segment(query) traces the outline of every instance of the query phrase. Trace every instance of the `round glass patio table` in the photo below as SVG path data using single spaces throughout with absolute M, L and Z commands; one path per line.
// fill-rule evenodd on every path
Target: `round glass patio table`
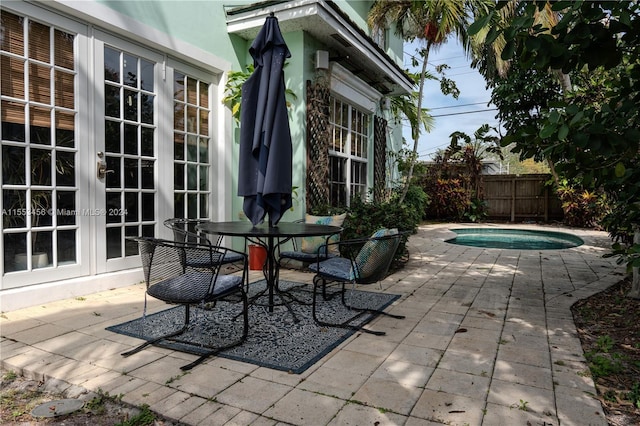
M 324 236 L 328 238 L 343 231 L 341 227 L 318 224 L 312 224 L 301 222 L 280 222 L 275 226 L 271 227 L 266 224 L 255 226 L 245 221 L 230 221 L 228 222 L 204 222 L 196 226 L 196 230 L 203 233 L 223 236 L 242 237 L 265 248 L 267 253 L 266 267 L 263 271 L 269 298 L 268 303 L 269 311 L 272 312 L 275 305 L 274 295 L 278 294 L 285 305 L 294 316 L 295 315 L 278 287 L 278 263 L 275 256 L 276 250 L 279 246 L 292 238 L 301 237 Z

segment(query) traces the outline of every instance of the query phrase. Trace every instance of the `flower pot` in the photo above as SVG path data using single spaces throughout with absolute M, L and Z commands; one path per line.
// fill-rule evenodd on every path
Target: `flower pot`
M 262 270 L 266 261 L 267 256 L 267 252 L 265 248 L 261 246 L 257 245 L 249 245 L 249 270 Z

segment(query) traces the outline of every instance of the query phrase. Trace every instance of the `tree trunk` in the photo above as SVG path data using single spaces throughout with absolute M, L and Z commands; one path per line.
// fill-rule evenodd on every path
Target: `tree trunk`
M 418 146 L 422 123 L 422 101 L 426 69 L 430 50 L 432 43 L 428 40 L 425 49 L 422 70 L 420 77 L 418 101 L 417 102 L 417 128 L 412 133 L 414 144 L 412 156 L 410 159 L 410 164 L 403 190 L 399 200 L 399 204 L 403 203 L 405 199 L 413 176 L 414 166 L 418 159 Z
M 572 92 L 572 87 L 570 75 L 565 73 L 558 69 L 553 70 L 553 71 L 556 75 L 561 85 L 563 93 L 565 96 L 569 93 Z
M 629 297 L 636 299 L 640 299 L 640 268 L 634 267 L 632 270 L 632 288 L 628 294 L 628 298 Z M 634 237 L 633 241 L 634 245 L 640 244 L 640 225 L 633 225 Z

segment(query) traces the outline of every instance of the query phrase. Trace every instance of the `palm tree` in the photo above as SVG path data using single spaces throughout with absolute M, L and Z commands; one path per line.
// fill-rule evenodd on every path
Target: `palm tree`
M 396 34 L 409 41 L 418 40 L 425 43 L 420 52 L 423 61 L 419 81 L 419 87 L 416 111 L 423 111 L 422 104 L 427 63 L 431 49 L 439 46 L 446 42 L 451 34 L 455 34 L 465 47 L 469 46 L 466 34 L 470 16 L 477 15 L 477 8 L 487 9 L 487 0 L 401 0 L 397 1 L 381 0 L 375 0 L 368 15 L 368 22 L 374 31 L 395 25 Z M 417 153 L 420 134 L 420 126 L 412 126 L 413 150 L 406 181 L 399 202 L 403 203 L 413 176 L 414 166 L 418 158 Z
M 513 44 L 507 43 L 501 30 L 511 26 L 516 18 L 521 19 L 526 17 L 524 9 L 525 2 L 518 0 L 510 0 L 497 7 L 494 3 L 491 13 L 483 16 L 479 13 L 475 17 L 479 19 L 468 28 L 470 50 L 472 54 L 472 67 L 479 69 L 487 81 L 499 77 L 505 77 L 509 69 L 510 63 L 502 58 L 503 51 L 516 48 Z M 551 4 L 545 0 L 533 3 L 536 7 L 531 16 L 532 26 L 539 25 L 543 30 L 540 34 L 550 34 L 552 29 L 559 23 L 560 13 L 553 10 Z M 569 76 L 558 69 L 550 70 L 559 80 L 564 92 L 569 92 L 571 88 L 571 82 Z
M 477 20 L 467 29 L 470 36 L 470 49 L 473 57 L 471 66 L 478 69 L 488 83 L 506 77 L 510 67 L 510 62 L 503 59 L 503 52 L 515 49 L 514 41 L 506 42 L 502 30 L 511 26 L 517 18 L 524 23 L 530 20 L 531 27 L 538 26 L 542 29 L 541 34 L 551 34 L 551 30 L 559 23 L 560 13 L 552 9 L 552 5 L 546 0 L 529 3 L 536 6 L 532 13 L 525 8 L 529 5 L 520 0 L 510 0 L 499 6 L 493 5 L 490 9 L 490 13 L 484 15 L 476 14 Z M 560 69 L 550 69 L 549 73 L 557 79 L 564 95 L 572 91 L 571 77 Z M 555 182 L 559 184 L 559 178 L 552 160 L 545 158 Z

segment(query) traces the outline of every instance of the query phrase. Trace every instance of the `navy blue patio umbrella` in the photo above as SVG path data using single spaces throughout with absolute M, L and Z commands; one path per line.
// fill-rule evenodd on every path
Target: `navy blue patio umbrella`
M 266 21 L 250 48 L 250 53 L 254 60 L 254 72 L 242 86 L 241 109 L 238 195 L 244 197 L 243 210 L 254 226 L 263 222 L 268 213 L 269 226 L 275 226 L 288 208 L 292 207 L 292 144 L 285 97 L 285 89 L 283 68 L 285 59 L 292 56 L 284 40 L 276 17 L 271 14 Z

